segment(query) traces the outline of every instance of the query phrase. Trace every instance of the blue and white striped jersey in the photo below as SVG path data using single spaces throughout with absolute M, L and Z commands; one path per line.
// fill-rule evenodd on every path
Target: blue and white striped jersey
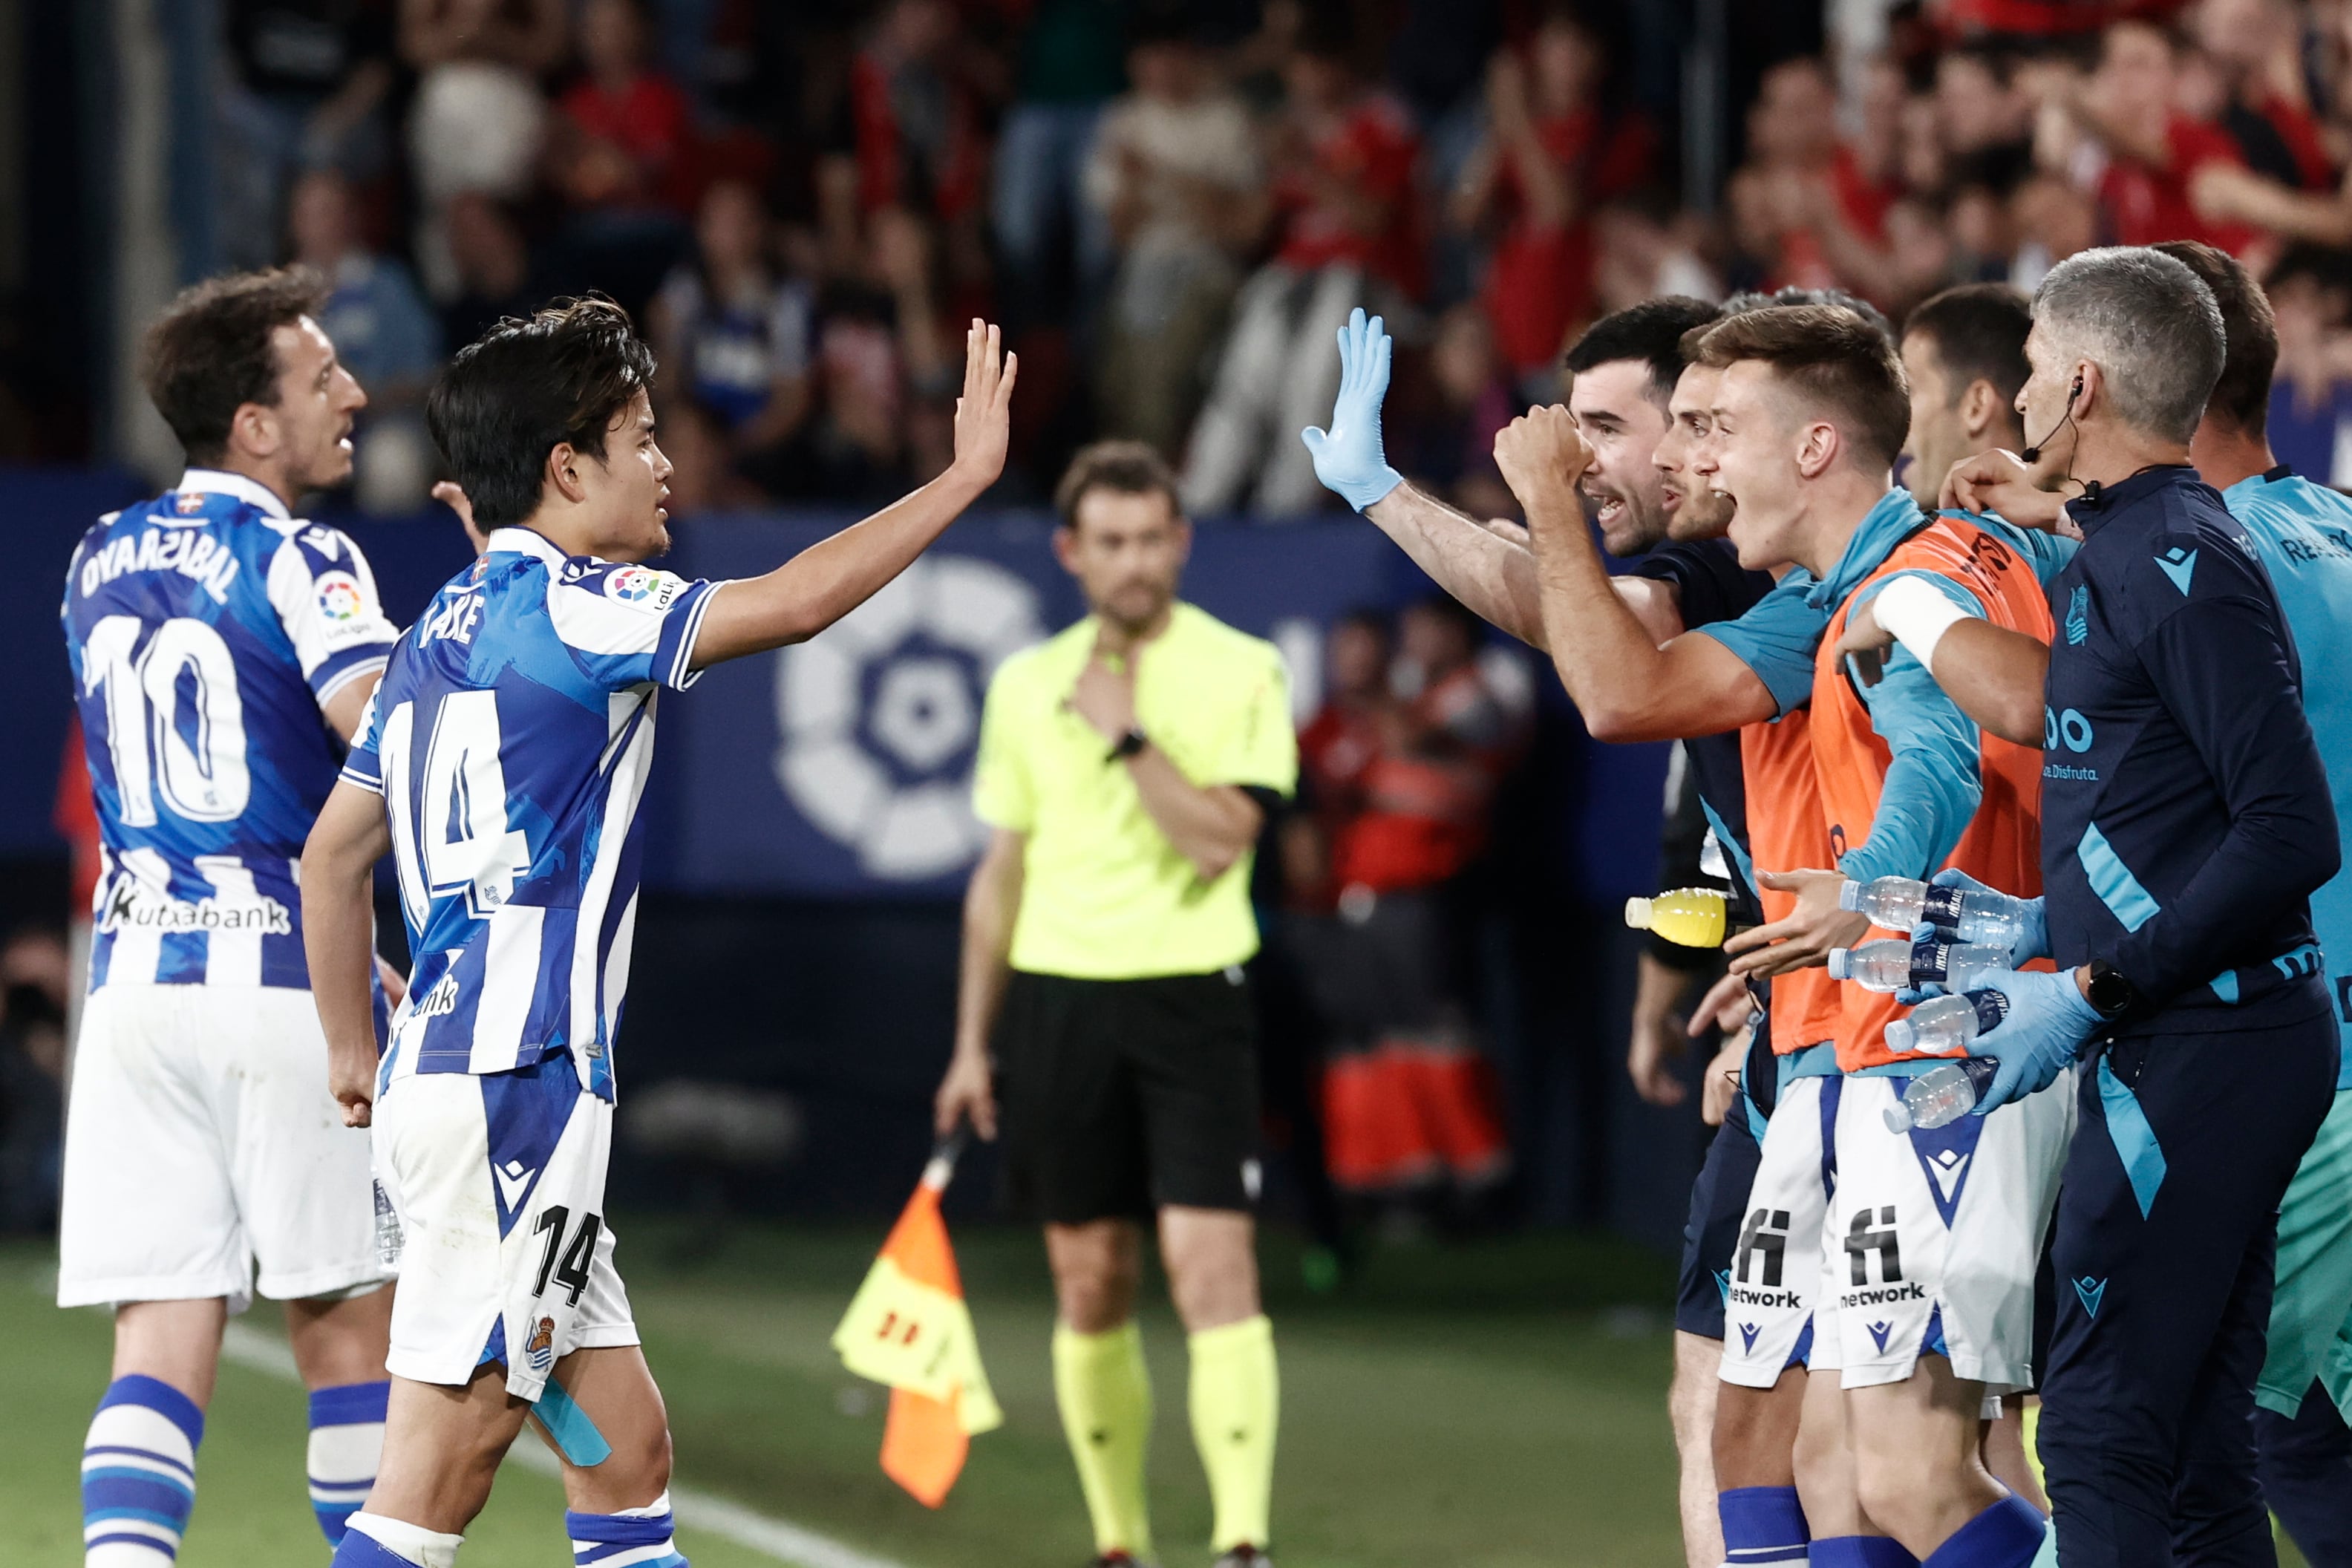
M 506 527 L 491 533 L 486 555 L 445 587 L 397 647 L 341 778 L 384 795 L 414 965 L 380 1074 L 383 1084 L 415 1072 L 498 1073 L 567 1050 L 589 1089 L 612 1099 L 610 1052 L 624 1003 L 643 852 L 638 807 L 652 757 L 657 687 L 688 688 L 693 643 L 715 585 L 637 565 L 567 556 L 535 531 Z
M 320 707 L 346 686 L 381 670 L 397 633 L 383 616 L 368 563 L 340 531 L 294 519 L 268 488 L 236 474 L 194 468 L 165 495 L 100 520 L 80 540 L 68 570 L 62 616 L 101 831 L 103 872 L 96 889 L 91 984 L 259 984 L 308 989 L 296 873 L 302 847 L 336 775 L 338 745 Z

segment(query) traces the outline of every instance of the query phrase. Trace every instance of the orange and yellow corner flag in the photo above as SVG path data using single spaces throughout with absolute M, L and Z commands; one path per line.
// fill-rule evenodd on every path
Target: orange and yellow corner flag
M 893 1393 L 880 1458 L 884 1472 L 928 1507 L 940 1507 L 964 1465 L 970 1436 L 1000 1426 L 1003 1418 L 988 1384 L 940 1210 L 940 1195 L 951 1177 L 961 1138 L 935 1154 L 832 1339 L 833 1344 L 849 1371 L 891 1386 Z

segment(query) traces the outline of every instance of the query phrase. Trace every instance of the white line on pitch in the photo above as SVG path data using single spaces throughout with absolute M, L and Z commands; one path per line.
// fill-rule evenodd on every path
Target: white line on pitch
M 726 1499 L 674 1484 L 669 1492 L 678 1523 L 707 1532 L 796 1568 L 907 1568 L 893 1560 L 867 1553 L 815 1531 L 761 1513 Z M 224 1357 L 247 1368 L 291 1381 L 299 1380 L 287 1343 L 245 1323 L 233 1321 L 226 1325 L 223 1344 Z M 561 1478 L 561 1465 L 554 1456 L 534 1441 L 518 1441 L 509 1451 L 508 1459 L 537 1473 Z

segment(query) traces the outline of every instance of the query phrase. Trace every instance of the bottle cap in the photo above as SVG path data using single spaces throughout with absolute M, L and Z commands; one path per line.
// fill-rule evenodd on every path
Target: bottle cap
M 1827 954 L 1826 964 L 1830 977 L 1837 982 L 1851 979 L 1851 950 L 1844 948 L 1832 948 Z
M 1631 929 L 1645 931 L 1652 929 L 1653 918 L 1653 900 L 1642 897 L 1632 897 L 1627 900 L 1625 910 L 1625 923 Z
M 1864 888 L 1862 883 L 1853 879 L 1847 879 L 1842 885 L 1839 896 L 1839 909 L 1850 912 L 1860 912 Z
M 1885 1043 L 1889 1051 L 1898 1054 L 1909 1053 L 1917 1049 L 1916 1026 L 1906 1018 L 1888 1022 L 1885 1030 Z

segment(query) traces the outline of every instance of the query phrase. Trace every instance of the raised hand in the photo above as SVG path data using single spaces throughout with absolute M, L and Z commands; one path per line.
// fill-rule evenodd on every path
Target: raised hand
M 1494 458 L 1507 485 L 1535 522 L 1537 510 L 1549 503 L 1570 503 L 1580 521 L 1580 502 L 1575 502 L 1575 489 L 1593 456 L 1572 414 L 1563 405 L 1532 407 L 1495 437 Z
M 1391 342 L 1379 315 L 1368 319 L 1359 307 L 1338 333 L 1341 382 L 1328 431 L 1310 426 L 1301 435 L 1311 455 L 1318 479 L 1360 513 L 1395 489 L 1403 478 L 1385 461 L 1380 414 L 1391 374 Z
M 1009 441 L 1009 404 L 1018 373 L 1017 354 L 1002 353 L 1000 329 L 975 317 L 967 331 L 965 374 L 953 421 L 954 468 L 982 489 L 994 483 L 1004 467 Z

